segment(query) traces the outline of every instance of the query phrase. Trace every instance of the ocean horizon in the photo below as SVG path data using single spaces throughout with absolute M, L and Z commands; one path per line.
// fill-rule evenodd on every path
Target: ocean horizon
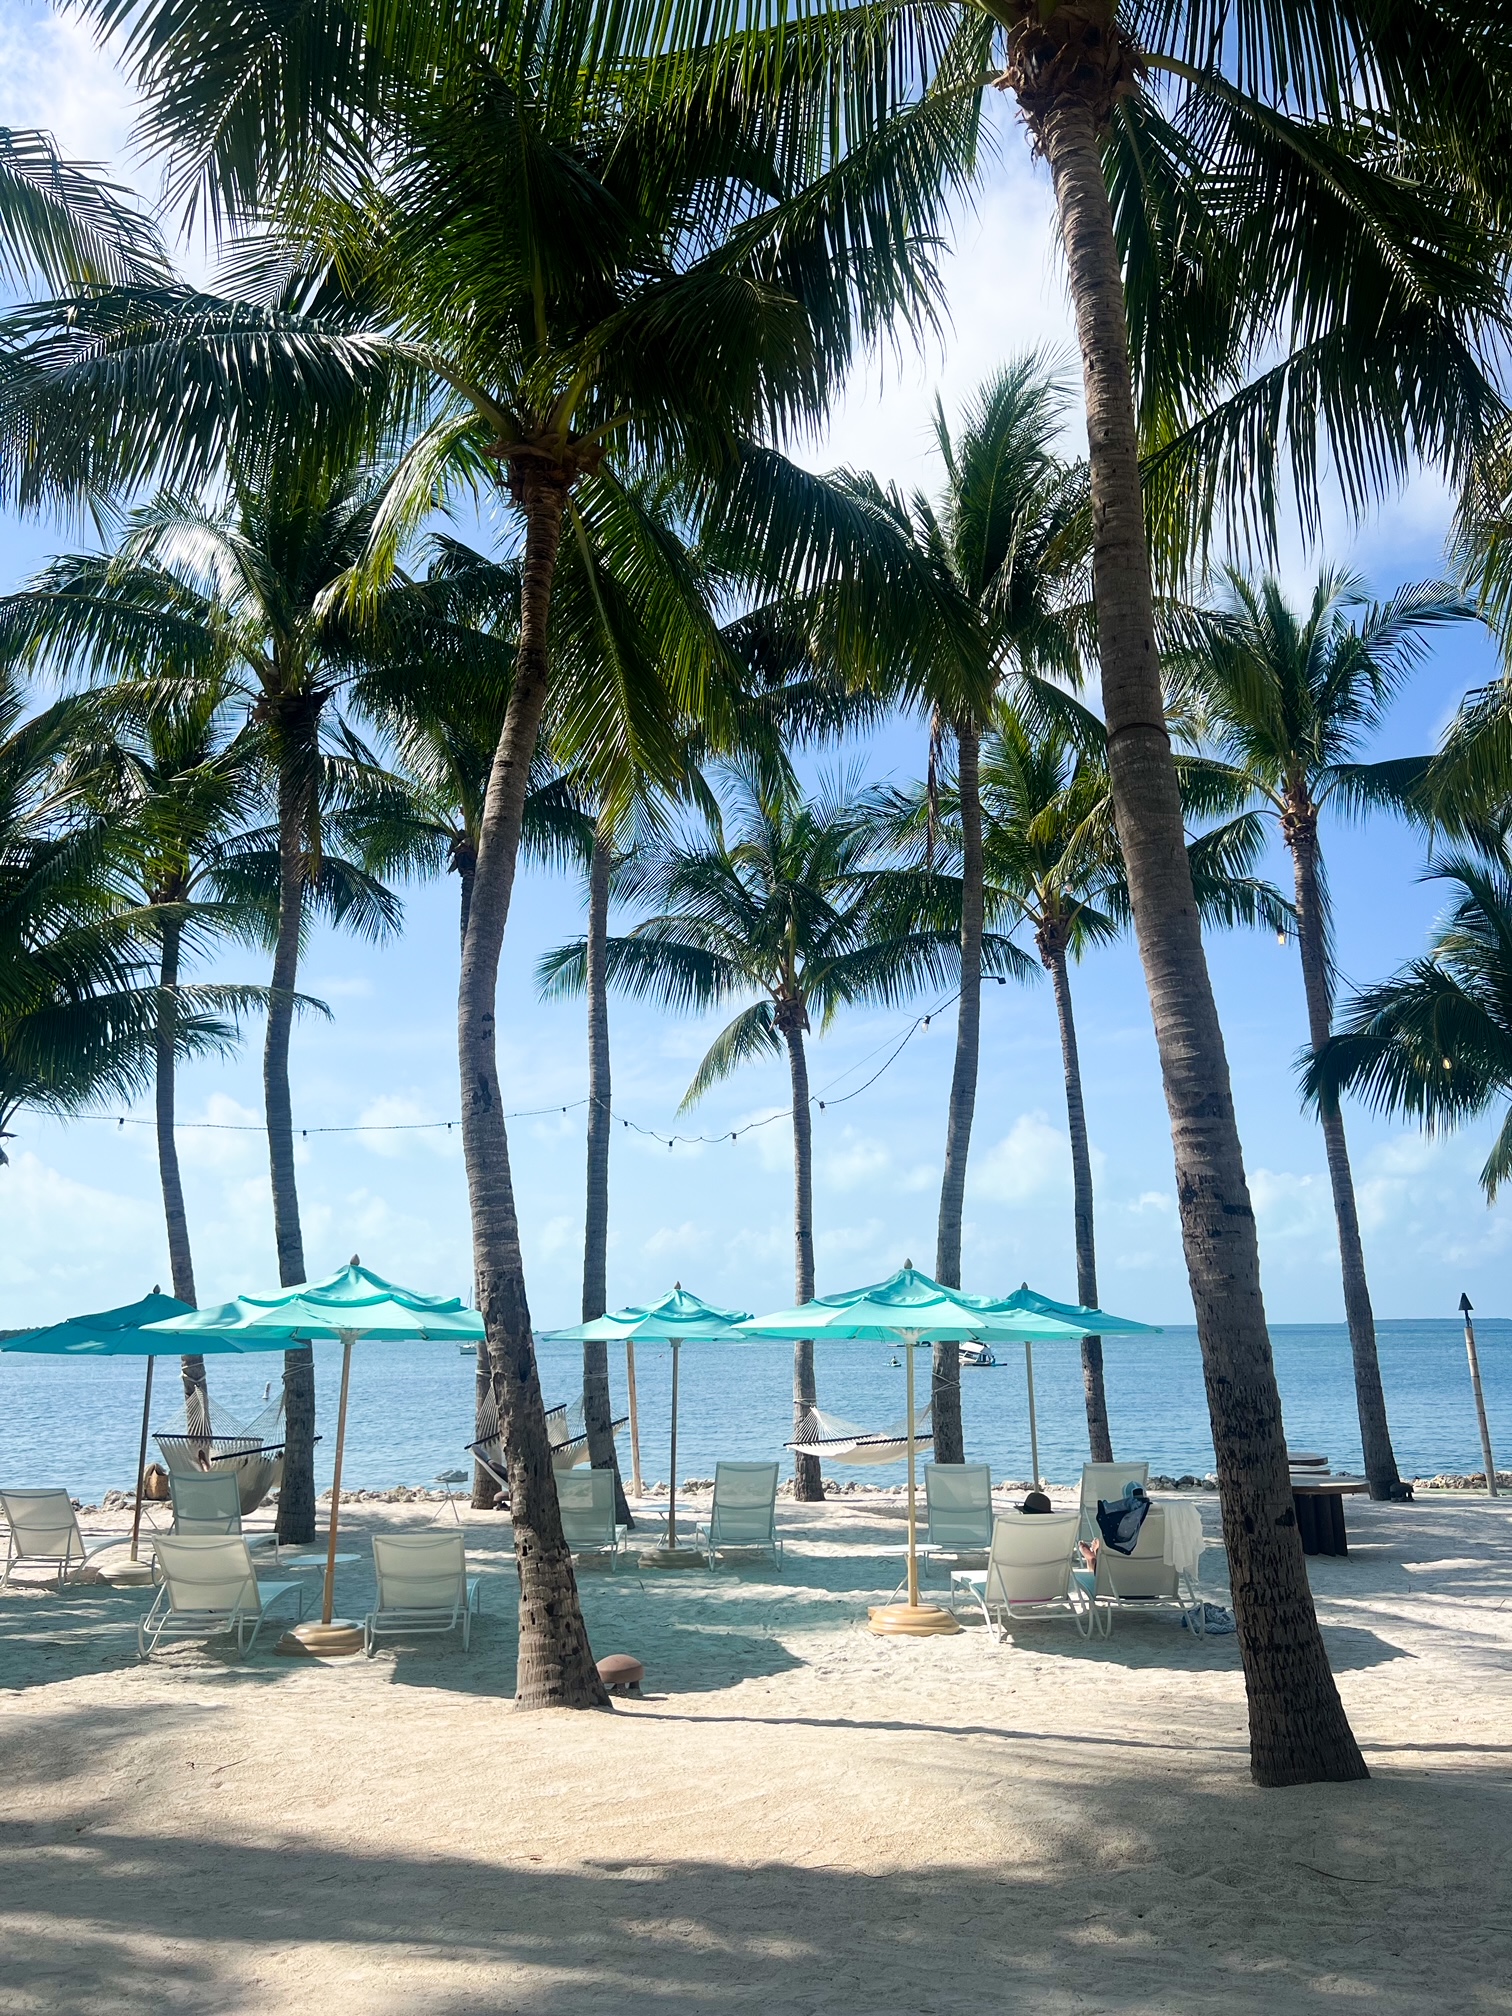
M 0 1484 L 63 1486 L 86 1503 L 134 1485 L 145 1367 L 132 1359 L 65 1360 L 0 1353 Z M 359 1343 L 354 1349 L 344 1477 L 345 1488 L 429 1485 L 441 1471 L 462 1467 L 472 1431 L 473 1362 L 452 1343 Z M 790 1470 L 791 1350 L 787 1345 L 757 1341 L 682 1347 L 677 1480 L 712 1476 L 716 1460 L 778 1458 Z M 1461 1325 L 1451 1319 L 1379 1322 L 1382 1375 L 1398 1464 L 1404 1477 L 1479 1471 L 1482 1461 Z M 1106 1387 L 1114 1452 L 1148 1459 L 1156 1474 L 1207 1474 L 1214 1464 L 1195 1327 L 1174 1325 L 1155 1337 L 1105 1340 Z M 1335 1468 L 1359 1469 L 1361 1453 L 1346 1325 L 1273 1325 L 1271 1334 L 1289 1443 L 1327 1455 Z M 1028 1478 L 1030 1465 L 1023 1353 L 1008 1346 L 994 1368 L 962 1370 L 966 1456 L 991 1463 L 995 1478 Z M 872 1430 L 898 1422 L 906 1408 L 901 1348 L 836 1340 L 817 1346 L 819 1405 L 824 1412 Z M 1073 1346 L 1041 1344 L 1034 1361 L 1041 1470 L 1052 1482 L 1073 1482 L 1087 1453 L 1079 1355 Z M 671 1350 L 640 1344 L 635 1354 L 642 1474 L 647 1484 L 667 1481 Z M 1476 1322 L 1493 1447 L 1502 1468 L 1512 1461 L 1512 1318 Z M 261 1410 L 265 1387 L 282 1375 L 277 1353 L 208 1361 L 212 1393 L 243 1419 Z M 339 1375 L 339 1345 L 317 1344 L 317 1488 L 330 1484 Z M 541 1341 L 538 1350 L 547 1405 L 579 1397 L 582 1347 Z M 182 1400 L 175 1359 L 157 1360 L 152 1425 L 165 1428 Z M 833 1468 L 839 1480 L 893 1484 L 905 1474 L 900 1465 Z M 615 1415 L 626 1413 L 625 1350 L 609 1350 Z M 928 1353 L 916 1353 L 919 1405 L 928 1395 Z M 622 1468 L 629 1475 L 628 1431 L 619 1440 Z

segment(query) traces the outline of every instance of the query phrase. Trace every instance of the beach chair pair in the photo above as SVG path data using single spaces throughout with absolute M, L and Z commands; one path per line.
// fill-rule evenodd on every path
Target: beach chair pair
M 1148 1463 L 1084 1465 L 1080 1505 L 1074 1510 L 1037 1514 L 1012 1511 L 995 1519 L 986 1570 L 955 1570 L 951 1577 L 952 1600 L 958 1592 L 975 1600 L 989 1625 L 996 1622 L 1004 1636 L 1011 1619 L 1069 1615 L 1083 1637 L 1110 1636 L 1115 1610 L 1178 1609 L 1196 1635 L 1203 1634 L 1205 1609 L 1193 1575 L 1181 1564 L 1167 1560 L 1165 1510 L 1152 1503 L 1131 1555 L 1122 1555 L 1105 1544 L 1098 1545 L 1092 1566 L 1087 1566 L 1082 1542 L 1097 1539 L 1097 1502 L 1121 1496 L 1128 1482 L 1148 1483 Z
M 239 1655 L 250 1651 L 269 1612 L 294 1597 L 297 1617 L 303 1616 L 305 1589 L 299 1582 L 259 1582 L 245 1540 L 237 1534 L 155 1535 L 153 1543 L 162 1584 L 138 1628 L 138 1654 L 146 1659 L 166 1636 L 210 1637 L 224 1631 L 235 1634 Z M 464 1650 L 469 1647 L 471 1618 L 480 1610 L 481 1582 L 467 1575 L 462 1534 L 430 1530 L 418 1534 L 373 1536 L 376 1601 L 364 1620 L 364 1646 L 371 1658 L 380 1635 L 445 1633 L 460 1627 Z
M 69 1576 L 84 1568 L 101 1552 L 126 1543 L 127 1534 L 113 1534 L 90 1546 L 86 1545 L 70 1496 L 63 1488 L 0 1489 L 0 1504 L 7 1523 L 7 1552 L 0 1588 L 9 1584 L 14 1568 L 21 1565 L 47 1565 L 56 1571 L 56 1586 L 62 1590 Z

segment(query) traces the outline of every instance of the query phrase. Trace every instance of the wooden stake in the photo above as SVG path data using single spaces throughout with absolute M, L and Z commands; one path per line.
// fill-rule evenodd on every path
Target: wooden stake
M 671 1342 L 672 1359 L 669 1512 L 667 1549 L 674 1552 L 677 1546 L 676 1525 L 676 1491 L 678 1393 L 679 1371 L 679 1342 L 674 1338 Z
M 1472 1307 L 1467 1294 L 1462 1294 L 1460 1306 L 1463 1316 L 1468 1362 L 1481 1442 L 1488 1494 L 1493 1497 L 1500 1496 L 1484 1400 L 1477 1348 L 1471 1315 Z
M 1037 1440 L 1037 1427 L 1032 1350 L 1032 1340 L 1025 1338 L 1026 1377 L 1033 1486 L 1036 1490 L 1041 1489 L 1041 1482 Z
M 914 1333 L 905 1333 L 906 1346 L 907 1444 L 907 1533 L 908 1555 L 908 1603 L 911 1608 L 918 1609 L 920 1600 L 916 1539 L 916 1489 Z
M 354 1333 L 342 1332 L 343 1356 L 331 1505 L 328 1526 L 328 1549 L 322 1608 L 322 1624 L 328 1626 L 332 1623 L 340 1496 L 351 1357 Z
M 638 1418 L 634 1349 L 633 1341 L 626 1339 L 627 1372 L 632 1469 L 632 1490 L 637 1497 L 643 1496 L 643 1488 L 639 1453 Z

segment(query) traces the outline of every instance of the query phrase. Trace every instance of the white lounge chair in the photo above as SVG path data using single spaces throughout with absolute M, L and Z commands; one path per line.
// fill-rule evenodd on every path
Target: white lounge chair
M 720 1462 L 716 1463 L 713 1499 L 709 1520 L 695 1530 L 695 1543 L 704 1545 L 711 1568 L 718 1553 L 726 1548 L 748 1548 L 770 1550 L 779 1571 L 782 1564 L 782 1542 L 776 1531 L 775 1510 L 779 1465 L 775 1462 Z
M 591 1553 L 606 1553 L 614 1569 L 629 1529 L 615 1520 L 614 1474 L 610 1469 L 560 1470 L 555 1479 L 564 1535 L 574 1556 Z
M 222 1631 L 235 1632 L 239 1654 L 251 1649 L 268 1609 L 289 1596 L 298 1597 L 298 1615 L 303 1617 L 304 1588 L 295 1582 L 259 1584 L 245 1540 L 238 1535 L 155 1535 L 153 1543 L 161 1587 L 138 1627 L 139 1657 L 147 1658 L 165 1635 L 208 1637 Z
M 374 1609 L 364 1618 L 364 1646 L 371 1658 L 379 1633 L 446 1633 L 460 1626 L 464 1651 L 469 1647 L 471 1617 L 480 1611 L 481 1581 L 467 1576 L 462 1532 L 434 1530 L 411 1534 L 372 1537 L 376 1590 Z
M 1080 1501 L 1081 1519 L 1080 1540 L 1090 1543 L 1100 1538 L 1095 1515 L 1099 1501 L 1110 1501 L 1120 1498 L 1130 1481 L 1148 1487 L 1149 1463 L 1144 1461 L 1091 1462 L 1083 1466 Z
M 24 1563 L 45 1563 L 56 1567 L 57 1586 L 62 1589 L 68 1576 L 85 1566 L 93 1557 L 111 1547 L 126 1544 L 129 1534 L 111 1535 L 91 1547 L 86 1546 L 70 1496 L 62 1487 L 0 1489 L 0 1506 L 4 1509 L 8 1530 L 7 1555 L 0 1588 L 9 1583 L 14 1566 Z
M 1159 1503 L 1152 1503 L 1138 1534 L 1133 1554 L 1123 1555 L 1101 1541 L 1097 1550 L 1095 1570 L 1077 1569 L 1075 1578 L 1091 1601 L 1096 1622 L 1104 1637 L 1110 1635 L 1115 1609 L 1149 1611 L 1162 1608 L 1180 1609 L 1193 1633 L 1204 1634 L 1206 1608 L 1190 1575 L 1166 1560 L 1165 1514 Z
M 1080 1514 L 1075 1510 L 1038 1514 L 1010 1511 L 995 1519 L 986 1570 L 955 1569 L 950 1576 L 952 1602 L 958 1590 L 975 1600 L 989 1626 L 996 1622 L 1004 1638 L 1010 1619 L 1070 1615 L 1082 1636 L 1090 1638 L 1096 1625 L 1090 1599 L 1076 1579 L 1075 1566 Z
M 924 1567 L 938 1555 L 987 1554 L 994 1534 L 990 1467 L 986 1464 L 943 1464 L 930 1462 L 924 1466 L 926 1513 L 924 1534 L 917 1541 L 915 1551 Z M 906 1585 L 906 1573 L 893 1592 L 894 1596 Z

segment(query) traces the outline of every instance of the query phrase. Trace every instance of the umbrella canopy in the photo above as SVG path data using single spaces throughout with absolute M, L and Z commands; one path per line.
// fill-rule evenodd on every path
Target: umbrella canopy
M 942 1341 L 986 1340 L 1005 1341 L 1080 1337 L 1085 1326 L 985 1298 L 969 1296 L 936 1281 L 907 1264 L 885 1282 L 823 1298 L 764 1317 L 747 1319 L 735 1327 L 749 1334 L 798 1338 L 827 1336 L 891 1342 L 906 1336 Z
M 1125 1334 L 1160 1334 L 1161 1327 L 1113 1315 L 1101 1309 L 1057 1302 L 1033 1290 L 1025 1283 L 1010 1295 L 997 1301 L 989 1301 L 988 1306 L 1002 1310 L 1018 1310 L 1028 1314 L 1052 1317 L 1075 1328 L 1078 1334 L 1108 1335 Z
M 723 1309 L 709 1304 L 677 1283 L 672 1291 L 647 1306 L 631 1306 L 568 1328 L 543 1333 L 550 1341 L 665 1342 L 709 1341 L 728 1336 L 735 1325 L 746 1322 L 749 1312 Z
M 214 1336 L 228 1337 L 240 1348 L 264 1348 L 331 1338 L 443 1339 L 481 1339 L 485 1333 L 482 1316 L 455 1298 L 423 1296 L 389 1282 L 354 1259 L 327 1279 L 283 1289 L 264 1295 L 243 1295 L 229 1302 L 175 1316 L 155 1326 L 158 1335 L 175 1339 L 159 1349 L 213 1348 L 197 1340 Z M 266 1343 L 249 1344 L 254 1337 Z
M 173 1352 L 180 1347 L 148 1331 L 144 1327 L 179 1315 L 194 1313 L 192 1306 L 155 1290 L 138 1301 L 112 1309 L 68 1319 L 52 1325 L 0 1335 L 0 1351 L 89 1357 L 118 1356 L 150 1357 Z M 207 1350 L 235 1353 L 248 1347 L 229 1340 L 205 1345 Z
M 669 1344 L 672 1349 L 672 1373 L 668 1525 L 665 1545 L 642 1559 L 669 1566 L 698 1558 L 678 1545 L 676 1492 L 679 1350 L 682 1344 L 734 1337 L 748 1312 L 718 1308 L 684 1289 L 679 1281 L 669 1293 L 650 1305 L 628 1307 L 565 1329 L 544 1333 L 550 1341 L 625 1342 L 631 1383 L 632 1433 L 634 1437 L 634 1403 L 633 1348 L 636 1342 Z M 639 1469 L 637 1442 L 634 1466 Z

